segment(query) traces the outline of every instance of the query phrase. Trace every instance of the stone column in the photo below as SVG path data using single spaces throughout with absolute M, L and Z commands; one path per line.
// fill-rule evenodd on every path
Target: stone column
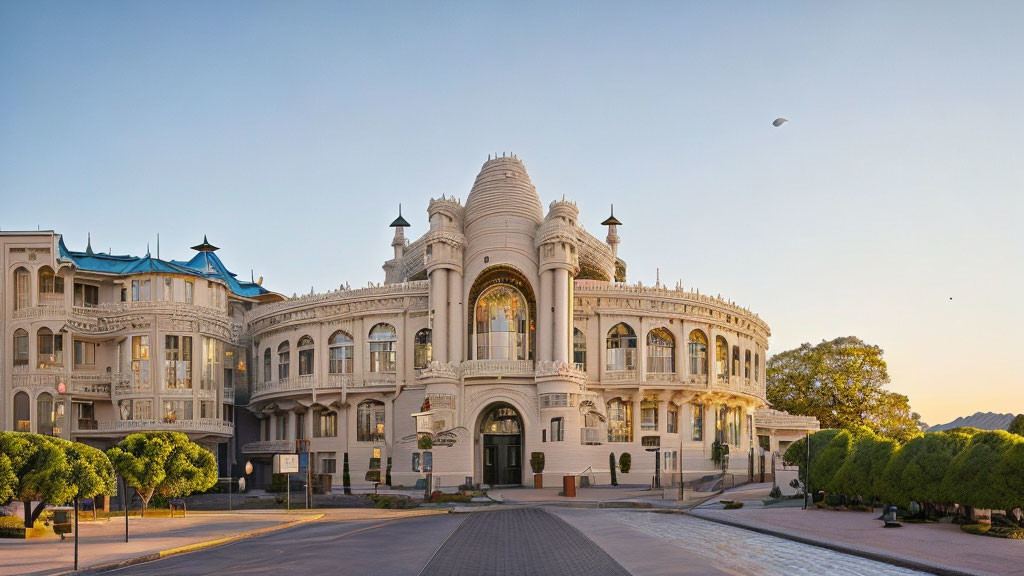
M 466 328 L 464 324 L 463 285 L 462 275 L 455 270 L 449 270 L 448 275 L 448 340 L 447 361 L 458 364 L 463 360 L 465 347 L 464 342 L 464 336 L 466 332 Z
M 432 349 L 432 361 L 447 362 L 448 336 L 448 269 L 440 268 L 430 272 L 431 309 L 433 313 L 433 323 L 431 339 Z
M 537 300 L 537 323 L 536 327 L 537 349 L 537 360 L 542 361 L 552 361 L 552 307 L 554 303 L 552 298 L 553 286 L 553 270 L 543 270 L 540 275 L 540 288 Z
M 291 411 L 283 412 L 282 419 L 282 423 L 285 427 L 285 438 L 293 445 L 295 444 L 296 436 L 296 432 Z
M 269 423 L 268 440 L 277 440 L 277 420 L 278 418 L 276 414 L 272 414 L 268 416 Z
M 634 392 L 631 399 L 632 403 L 632 411 L 633 425 L 632 429 L 633 435 L 632 441 L 639 443 L 642 435 L 649 432 L 643 432 L 641 429 L 641 403 L 643 399 L 643 394 L 639 391 Z
M 554 308 L 553 352 L 552 359 L 557 362 L 569 362 L 569 357 L 569 287 L 568 283 L 569 277 L 569 271 L 563 268 L 554 269 Z

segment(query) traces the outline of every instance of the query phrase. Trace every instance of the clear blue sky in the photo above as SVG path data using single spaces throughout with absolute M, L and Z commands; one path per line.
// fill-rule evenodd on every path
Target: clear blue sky
M 464 199 L 486 154 L 511 150 L 523 158 L 544 203 L 564 195 L 580 204 L 584 225 L 603 238 L 600 222 L 614 201 L 631 280 L 676 282 L 725 296 L 760 313 L 773 326 L 773 352 L 852 333 L 885 348 L 893 384 L 931 424 L 980 410 L 1024 412 L 1024 379 L 1019 360 L 1024 342 L 1022 192 L 1024 181 L 1024 5 L 1018 2 L 784 3 L 572 3 L 435 3 L 367 5 L 305 2 L 6 2 L 0 3 L 0 229 L 57 229 L 72 248 L 82 249 L 91 230 L 96 249 L 139 254 L 161 234 L 162 257 L 185 258 L 205 232 L 240 277 L 253 268 L 269 288 L 289 294 L 382 280 L 398 201 L 417 236 L 425 230 L 428 198 L 453 194 Z M 792 121 L 777 130 L 770 123 L 780 115 Z

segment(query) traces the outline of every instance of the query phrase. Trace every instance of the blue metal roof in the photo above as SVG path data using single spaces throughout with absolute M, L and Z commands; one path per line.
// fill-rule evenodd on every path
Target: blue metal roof
M 155 258 L 148 254 L 142 257 L 94 253 L 89 246 L 85 252 L 78 252 L 67 250 L 62 237 L 59 242 L 60 260 L 71 262 L 80 270 L 123 275 L 139 274 L 155 272 L 184 274 L 209 279 L 219 280 L 227 284 L 230 290 L 239 296 L 253 298 L 270 292 L 255 283 L 238 281 L 235 274 L 226 269 L 221 260 L 211 251 L 201 251 L 188 261 L 167 261 Z

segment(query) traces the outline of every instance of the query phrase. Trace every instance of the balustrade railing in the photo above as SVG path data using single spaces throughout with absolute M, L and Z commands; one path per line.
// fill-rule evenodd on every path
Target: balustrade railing
M 387 372 L 370 372 L 365 374 L 362 386 L 388 386 L 396 384 L 396 374 Z M 354 382 L 349 386 L 357 387 L 360 385 L 356 382 Z
M 116 396 L 122 396 L 147 393 L 152 393 L 153 389 L 152 382 L 147 378 L 143 378 L 143 372 L 125 372 L 123 373 L 116 373 L 112 374 L 113 394 Z
M 295 442 L 288 440 L 268 440 L 266 441 L 259 441 L 247 443 L 242 446 L 242 454 L 262 454 L 293 453 L 295 450 Z
M 56 389 L 58 381 L 63 378 L 63 374 L 55 372 L 44 372 L 40 373 L 32 372 L 30 373 L 14 373 L 12 376 L 13 387 L 38 388 L 51 388 Z
M 156 420 L 152 419 L 140 420 L 99 421 L 96 428 L 97 432 L 127 432 L 151 430 L 164 431 L 162 430 L 175 431 L 208 433 L 229 435 L 233 433 L 234 428 L 232 423 L 216 419 L 205 418 L 207 419 L 173 420 Z
M 325 382 L 318 382 L 317 389 L 338 389 L 351 386 L 354 380 L 352 373 L 329 373 Z
M 462 377 L 505 375 L 532 375 L 534 372 L 534 363 L 530 360 L 470 360 L 462 363 L 461 368 Z
M 618 382 L 633 381 L 637 380 L 637 370 L 633 369 L 628 369 L 626 370 L 622 370 L 606 371 L 605 374 L 604 380 L 608 382 Z
M 72 394 L 103 396 L 109 397 L 111 393 L 111 374 L 76 374 L 72 373 L 70 377 L 70 390 Z

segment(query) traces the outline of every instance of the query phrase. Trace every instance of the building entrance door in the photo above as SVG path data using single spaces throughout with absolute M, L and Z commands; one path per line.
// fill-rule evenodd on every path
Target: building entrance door
M 522 431 L 522 420 L 515 409 L 507 405 L 496 405 L 486 413 L 481 424 L 482 442 L 481 450 L 483 475 L 483 483 L 491 485 L 522 485 L 522 452 L 523 448 Z

